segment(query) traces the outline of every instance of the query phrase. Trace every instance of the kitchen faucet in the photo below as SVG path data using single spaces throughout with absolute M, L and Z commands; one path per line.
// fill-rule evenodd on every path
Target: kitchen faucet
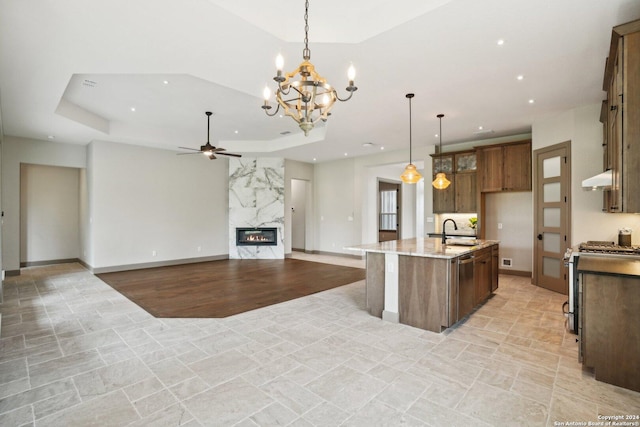
M 445 226 L 448 221 L 449 221 L 453 222 L 455 231 L 456 230 L 458 230 L 457 224 L 456 224 L 455 220 L 451 219 L 452 218 L 448 218 L 444 220 L 442 226 L 442 244 L 446 244 L 446 239 Z

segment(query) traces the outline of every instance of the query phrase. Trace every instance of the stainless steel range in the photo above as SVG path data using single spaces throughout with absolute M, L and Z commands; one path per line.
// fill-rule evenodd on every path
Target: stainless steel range
M 567 319 L 567 326 L 568 330 L 576 334 L 578 333 L 579 315 L 579 297 L 579 277 L 577 272 L 580 255 L 616 257 L 635 257 L 640 258 L 640 246 L 622 246 L 610 241 L 587 241 L 578 245 L 577 250 L 569 248 L 564 257 L 565 263 L 569 268 L 569 298 L 567 303 L 568 311 L 563 311 Z
M 632 255 L 640 256 L 640 246 L 623 246 L 613 243 L 615 242 L 601 241 L 588 241 L 579 245 L 578 250 L 579 252 L 603 254 Z

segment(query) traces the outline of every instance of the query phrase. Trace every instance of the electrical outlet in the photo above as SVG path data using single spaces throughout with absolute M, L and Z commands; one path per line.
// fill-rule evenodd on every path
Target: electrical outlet
M 197 252 L 201 252 L 201 246 L 198 246 L 197 248 Z
M 502 223 L 498 223 L 497 227 L 498 229 L 502 229 L 503 228 L 503 224 Z
M 155 250 L 152 251 L 152 255 L 154 258 L 157 254 L 157 251 Z

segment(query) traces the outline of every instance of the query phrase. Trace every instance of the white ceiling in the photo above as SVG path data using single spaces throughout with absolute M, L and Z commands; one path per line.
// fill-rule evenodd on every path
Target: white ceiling
M 102 0 L 0 0 L 0 92 L 4 134 L 8 135 L 84 145 L 94 140 L 121 142 L 174 150 L 179 146 L 198 147 L 206 141 L 206 110 L 215 112 L 211 120 L 211 142 L 232 151 L 255 155 L 274 155 L 302 161 L 322 161 L 389 150 L 408 149 L 409 129 L 407 92 L 413 92 L 413 147 L 437 143 L 438 113 L 443 113 L 443 144 L 530 132 L 533 118 L 603 100 L 602 77 L 612 26 L 640 18 L 640 0 L 350 0 L 311 0 L 309 11 L 309 45 L 315 69 L 345 96 L 347 66 L 356 65 L 358 90 L 350 101 L 336 105 L 326 125 L 318 127 L 306 138 L 290 118 L 265 117 L 261 96 L 265 83 L 274 88 L 274 58 L 280 51 L 285 58 L 285 71 L 295 68 L 302 59 L 304 2 L 300 0 Z

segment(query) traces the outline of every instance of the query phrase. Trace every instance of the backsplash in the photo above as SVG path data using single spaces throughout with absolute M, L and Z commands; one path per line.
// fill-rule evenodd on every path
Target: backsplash
M 435 233 L 441 233 L 442 222 L 446 219 L 452 219 L 457 223 L 458 230 L 454 230 L 454 226 L 451 222 L 447 222 L 445 232 L 450 233 L 464 234 L 475 235 L 476 231 L 472 226 L 470 220 L 472 218 L 477 218 L 477 214 L 473 213 L 468 213 L 464 214 L 436 214 L 435 217 L 436 224 L 435 225 Z

